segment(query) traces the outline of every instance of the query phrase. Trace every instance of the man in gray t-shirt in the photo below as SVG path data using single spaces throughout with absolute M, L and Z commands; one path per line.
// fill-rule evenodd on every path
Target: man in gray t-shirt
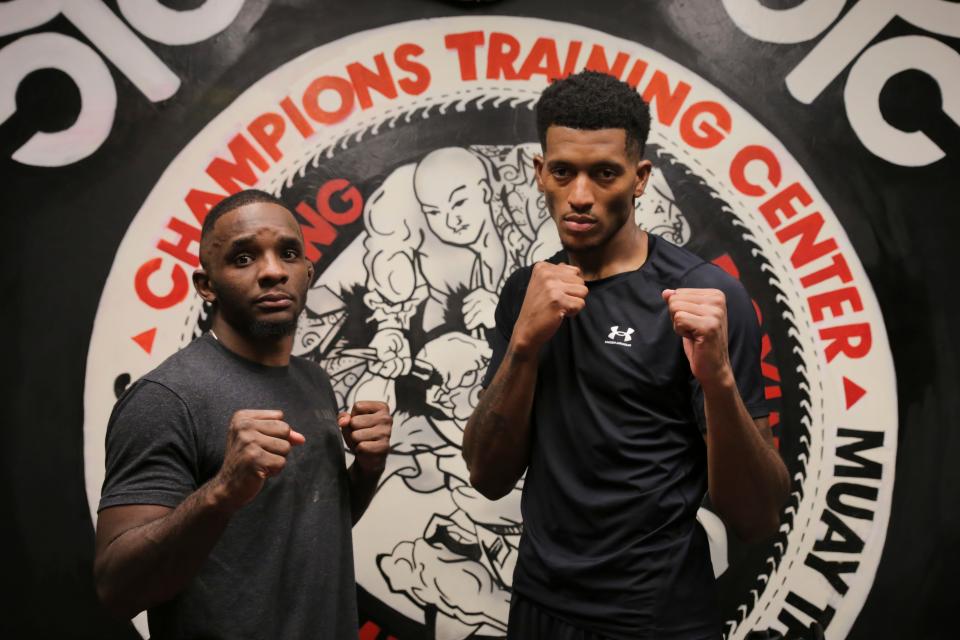
M 313 363 L 291 356 L 292 334 L 313 274 L 296 220 L 283 203 L 266 193 L 250 190 L 226 198 L 207 215 L 201 237 L 201 267 L 193 276 L 198 293 L 214 306 L 213 329 L 136 382 L 117 402 L 107 430 L 107 466 L 98 519 L 95 573 L 98 595 L 110 610 L 129 616 L 147 608 L 152 638 L 356 638 L 357 626 L 351 528 L 369 504 L 386 461 L 392 421 L 383 402 L 362 401 L 338 416 L 329 377 Z M 341 436 L 356 458 L 347 469 Z

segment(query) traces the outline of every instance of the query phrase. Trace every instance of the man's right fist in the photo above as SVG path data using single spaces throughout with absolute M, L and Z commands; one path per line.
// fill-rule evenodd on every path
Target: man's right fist
M 214 480 L 218 496 L 229 508 L 238 509 L 253 500 L 262 488 L 267 478 L 279 474 L 285 465 L 286 457 L 294 446 L 302 444 L 306 441 L 303 435 L 293 430 L 283 419 L 283 412 L 278 410 L 240 410 L 232 416 L 228 430 L 224 461 L 220 470 Z
M 531 277 L 516 325 L 513 332 L 512 347 L 515 351 L 535 353 L 556 333 L 565 317 L 574 316 L 583 309 L 588 291 L 579 268 L 568 264 L 554 264 L 546 262 L 539 262 L 534 264 Z

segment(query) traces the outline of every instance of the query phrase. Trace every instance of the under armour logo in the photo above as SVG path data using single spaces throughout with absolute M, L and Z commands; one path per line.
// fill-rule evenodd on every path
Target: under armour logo
M 624 342 L 632 342 L 632 335 L 635 330 L 629 327 L 624 331 L 619 331 L 619 325 L 615 325 L 610 327 L 610 332 L 608 336 L 608 340 L 615 340 L 619 337 Z

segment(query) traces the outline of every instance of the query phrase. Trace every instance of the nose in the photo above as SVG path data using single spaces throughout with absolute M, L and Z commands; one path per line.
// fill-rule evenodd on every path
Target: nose
M 458 229 L 462 222 L 462 217 L 459 212 L 452 211 L 447 214 L 447 225 L 449 229 L 454 230 Z
M 585 174 L 579 174 L 574 180 L 571 185 L 571 189 L 568 196 L 568 203 L 573 210 L 578 213 L 588 213 L 591 209 L 594 202 L 593 192 L 590 187 L 590 183 L 589 176 Z
M 268 252 L 264 256 L 260 263 L 261 268 L 258 277 L 259 281 L 262 286 L 270 286 L 278 283 L 282 283 L 286 282 L 289 276 L 287 269 L 287 263 L 282 260 L 278 255 L 272 252 Z

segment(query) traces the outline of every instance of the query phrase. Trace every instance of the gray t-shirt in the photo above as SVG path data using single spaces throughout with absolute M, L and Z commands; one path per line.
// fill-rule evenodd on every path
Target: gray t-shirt
M 99 509 L 130 504 L 154 504 L 174 508 L 220 470 L 231 416 L 240 409 L 280 409 L 286 422 L 306 437 L 306 443 L 293 449 L 281 474 L 268 480 L 258 497 L 235 514 L 198 573 L 179 595 L 147 612 L 152 638 L 357 638 L 357 621 L 348 479 L 341 437 L 336 422 L 336 402 L 329 380 L 321 368 L 304 359 L 292 358 L 288 367 L 268 367 L 240 358 L 208 335 L 198 339 L 132 385 L 115 406 L 106 435 L 106 474 Z

